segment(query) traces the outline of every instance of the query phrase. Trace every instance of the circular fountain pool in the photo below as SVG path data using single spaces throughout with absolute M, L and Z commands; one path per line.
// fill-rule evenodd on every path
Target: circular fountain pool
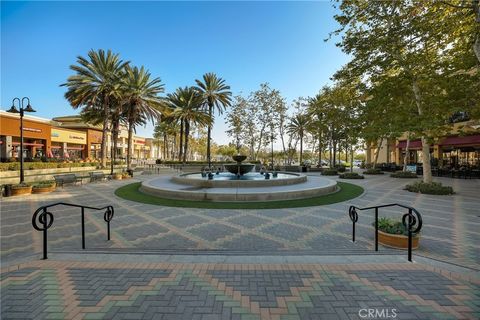
M 202 178 L 200 173 L 184 174 L 176 176 L 160 176 L 143 182 L 139 190 L 144 193 L 162 198 L 182 200 L 197 200 L 220 202 L 225 201 L 229 202 L 236 201 L 273 201 L 311 198 L 336 192 L 338 190 L 336 181 L 318 176 L 307 176 L 295 173 L 279 173 L 277 178 L 263 179 L 259 173 L 253 173 L 250 175 L 245 175 L 243 179 L 229 179 L 221 174 L 214 176 L 212 180 L 208 180 L 208 178 Z

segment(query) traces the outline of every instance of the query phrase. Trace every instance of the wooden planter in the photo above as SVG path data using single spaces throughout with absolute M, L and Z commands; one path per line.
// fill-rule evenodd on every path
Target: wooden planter
M 44 193 L 48 193 L 54 191 L 56 187 L 55 185 L 51 185 L 53 186 L 37 187 L 33 187 L 32 189 L 32 193 L 35 194 Z
M 15 196 L 29 194 L 31 194 L 32 190 L 32 186 L 27 186 L 23 187 L 20 187 L 12 188 L 12 194 L 10 195 Z
M 386 233 L 379 230 L 378 233 L 378 239 L 379 243 L 387 247 L 399 249 L 407 249 L 408 247 L 408 236 L 405 235 L 391 234 Z M 419 241 L 420 237 L 418 234 L 412 237 L 412 249 L 417 249 L 419 245 Z

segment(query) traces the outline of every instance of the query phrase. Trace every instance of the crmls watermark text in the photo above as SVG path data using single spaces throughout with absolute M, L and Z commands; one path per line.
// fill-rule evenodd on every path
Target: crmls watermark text
M 391 309 L 387 308 L 366 308 L 364 309 L 360 309 L 358 313 L 359 317 L 365 319 L 395 319 L 397 316 L 397 310 L 394 308 Z

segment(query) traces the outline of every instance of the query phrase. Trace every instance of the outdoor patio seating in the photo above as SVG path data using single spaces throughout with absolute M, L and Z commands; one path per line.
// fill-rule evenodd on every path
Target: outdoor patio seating
M 55 175 L 53 176 L 57 186 L 61 186 L 63 187 L 65 183 L 71 183 L 75 184 L 78 182 L 83 183 L 82 178 L 74 174 L 63 174 L 61 175 Z

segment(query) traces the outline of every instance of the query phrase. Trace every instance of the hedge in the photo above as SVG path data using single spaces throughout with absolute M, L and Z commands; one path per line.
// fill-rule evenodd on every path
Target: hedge
M 355 172 L 347 172 L 342 174 L 341 175 L 340 173 L 339 178 L 344 179 L 364 179 L 364 176 L 359 174 Z
M 82 167 L 99 166 L 99 162 L 24 162 L 24 170 L 47 169 L 63 168 Z M 18 171 L 20 168 L 20 162 L 7 162 L 5 163 L 0 163 L 0 171 Z M 121 164 L 120 161 L 116 163 Z
M 391 176 L 389 177 L 398 178 L 417 178 L 417 176 L 415 172 L 403 171 L 398 171 L 389 175 Z
M 325 176 L 333 176 L 338 174 L 337 170 L 335 169 L 329 168 L 331 169 L 327 169 L 323 170 L 321 174 Z
M 373 169 L 368 169 L 363 172 L 363 174 L 372 175 L 378 175 L 385 174 L 379 169 L 375 169 L 371 168 Z
M 424 194 L 441 195 L 450 195 L 455 193 L 452 187 L 448 186 L 444 186 L 440 183 L 435 182 L 429 183 L 425 183 L 421 181 L 419 181 L 412 184 L 406 185 L 405 190 L 412 192 L 420 193 Z

